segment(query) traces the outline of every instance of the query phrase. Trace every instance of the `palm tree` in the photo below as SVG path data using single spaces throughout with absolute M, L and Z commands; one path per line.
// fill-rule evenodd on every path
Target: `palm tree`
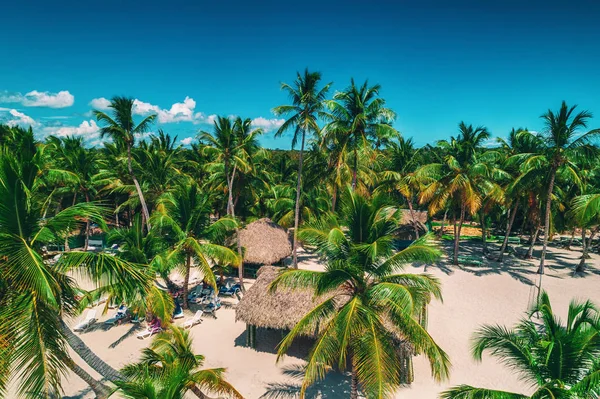
M 300 206 L 302 182 L 303 154 L 307 134 L 317 136 L 319 132 L 318 119 L 324 117 L 324 105 L 325 97 L 329 90 L 331 82 L 320 88 L 321 72 L 310 72 L 306 68 L 303 75 L 297 72 L 297 77 L 293 85 L 282 83 L 280 88 L 287 92 L 292 104 L 275 107 L 272 111 L 277 115 L 290 115 L 283 125 L 276 132 L 275 137 L 279 137 L 289 130 L 293 128 L 292 150 L 296 147 L 299 139 L 301 141 L 297 177 L 296 194 L 294 218 L 293 261 L 293 267 L 297 269 L 297 234 L 300 216 Z
M 547 187 L 546 202 L 544 218 L 544 237 L 543 246 L 538 273 L 543 274 L 548 241 L 550 234 L 550 222 L 552 206 L 552 199 L 557 172 L 562 167 L 569 167 L 569 161 L 577 154 L 584 154 L 589 156 L 597 153 L 596 147 L 590 142 L 600 135 L 600 129 L 595 129 L 585 132 L 581 131 L 587 128 L 588 121 L 592 117 L 591 113 L 584 110 L 574 115 L 577 105 L 570 107 L 563 101 L 561 107 L 555 114 L 551 109 L 541 116 L 545 124 L 545 130 L 541 135 L 544 145 L 542 152 L 535 154 L 522 154 L 521 159 L 525 159 L 523 170 L 534 170 L 545 169 L 549 179 Z
M 243 399 L 242 395 L 229 383 L 225 380 L 224 375 L 226 370 L 222 368 L 202 369 L 205 358 L 201 355 L 194 354 L 192 347 L 192 341 L 188 331 L 172 325 L 170 329 L 156 336 L 149 348 L 144 349 L 139 362 L 125 366 L 121 372 L 129 379 L 117 382 L 119 389 L 127 398 L 138 399 L 179 399 L 184 397 L 187 391 L 192 391 L 199 399 L 209 398 L 203 392 L 208 392 L 213 394 L 224 395 L 228 398 Z
M 149 131 L 153 122 L 157 118 L 154 114 L 146 117 L 136 125 L 133 119 L 133 113 L 134 99 L 116 96 L 111 99 L 110 107 L 112 116 L 104 112 L 95 110 L 93 112 L 97 120 L 105 125 L 100 129 L 101 137 L 110 137 L 116 142 L 124 143 L 127 153 L 127 163 L 128 171 L 137 191 L 148 231 L 151 227 L 150 220 L 150 214 L 141 187 L 137 179 L 132 166 L 132 151 L 135 141 L 135 135 L 145 133 Z
M 418 156 L 419 150 L 415 148 L 413 140 L 399 137 L 397 142 L 391 142 L 389 148 L 389 155 L 386 160 L 387 162 L 386 169 L 379 173 L 381 177 L 378 186 L 375 191 L 382 190 L 394 193 L 398 193 L 407 204 L 414 228 L 416 238 L 419 239 L 419 228 L 415 215 L 413 203 L 415 194 L 419 191 L 421 184 L 415 173 L 419 162 Z
M 159 199 L 156 210 L 152 217 L 155 228 L 151 233 L 162 235 L 169 234 L 165 238 L 171 242 L 172 247 L 167 258 L 176 261 L 181 261 L 184 267 L 183 308 L 188 308 L 187 296 L 192 260 L 197 265 L 202 273 L 206 282 L 213 286 L 216 293 L 216 280 L 211 268 L 211 262 L 221 262 L 237 266 L 242 262 L 239 258 L 230 248 L 211 243 L 211 240 L 222 238 L 228 230 L 235 228 L 236 224 L 235 220 L 230 218 L 223 218 L 211 224 L 210 219 L 211 204 L 208 196 L 200 191 L 196 183 L 192 182 L 182 182 L 171 192 L 166 193 Z
M 86 149 L 83 144 L 83 137 L 70 137 L 60 138 L 51 136 L 47 138 L 47 142 L 54 147 L 57 156 L 53 163 L 62 169 L 72 174 L 74 178 L 70 185 L 74 196 L 73 203 L 75 203 L 78 194 L 83 194 L 85 202 L 90 202 L 92 197 L 95 193 L 94 178 L 98 171 L 98 152 L 94 149 Z M 90 234 L 90 221 L 86 220 L 84 251 L 88 249 L 89 238 Z
M 352 188 L 356 190 L 358 170 L 358 155 L 359 149 L 370 149 L 372 144 L 378 144 L 398 136 L 398 132 L 391 125 L 397 115 L 385 105 L 385 100 L 379 96 L 380 85 L 369 86 L 367 81 L 359 87 L 355 85 L 354 79 L 351 79 L 351 84 L 347 89 L 334 95 L 333 99 L 325 102 L 331 112 L 331 122 L 325 126 L 324 143 L 335 143 L 339 153 L 351 153 L 353 157 L 352 178 Z
M 67 367 L 87 382 L 99 397 L 105 397 L 107 389 L 73 361 L 68 350 L 69 346 L 96 371 L 113 381 L 119 374 L 95 355 L 68 328 L 63 319 L 77 315 L 80 305 L 78 297 L 82 291 L 68 274 L 77 272 L 86 276 L 99 287 L 116 293 L 124 299 L 146 291 L 151 284 L 151 277 L 145 268 L 103 253 L 65 252 L 54 265 L 47 261 L 44 247 L 62 240 L 72 226 L 82 226 L 84 220 L 92 220 L 102 224 L 104 211 L 93 203 L 80 203 L 43 216 L 48 197 L 43 193 L 44 179 L 50 181 L 65 174 L 64 170 L 43 170 L 45 146 L 35 142 L 32 131 L 21 131 L 17 152 L 2 146 L 0 150 L 0 251 L 3 255 L 0 261 L 0 372 L 0 394 L 4 393 L 9 379 L 17 375 L 19 379 L 18 391 L 21 397 L 51 397 L 61 391 L 61 376 Z
M 274 290 L 279 287 L 312 289 L 316 296 L 326 299 L 301 319 L 279 345 L 278 358 L 282 358 L 297 336 L 317 334 L 317 340 L 309 355 L 300 395 L 302 399 L 307 388 L 334 366 L 345 370 L 348 361 L 352 366 L 351 399 L 357 399 L 359 384 L 368 397 L 390 398 L 401 382 L 403 374 L 402 363 L 397 354 L 393 336 L 401 336 L 418 353 L 422 353 L 429 359 L 434 377 L 438 380 L 446 379 L 449 369 L 449 358 L 437 345 L 420 322 L 425 316 L 424 310 L 431 297 L 441 299 L 440 283 L 435 277 L 424 274 L 396 274 L 404 264 L 415 261 L 432 262 L 440 256 L 439 250 L 429 245 L 426 236 L 400 252 L 394 251 L 393 236 L 399 225 L 399 213 L 397 209 L 387 205 L 379 195 L 369 201 L 350 189 L 341 206 L 340 218 L 333 216 L 307 223 L 299 232 L 300 237 L 328 261 L 324 272 L 295 269 L 284 270 L 273 282 L 270 289 Z
M 572 301 L 569 306 L 567 321 L 564 325 L 553 311 L 547 293 L 542 292 L 537 303 L 530 312 L 530 318 L 523 320 L 512 329 L 497 325 L 485 325 L 477 331 L 472 346 L 472 354 L 477 361 L 481 361 L 483 353 L 487 352 L 518 373 L 523 380 L 530 383 L 534 392 L 530 395 L 501 391 L 462 385 L 449 389 L 441 394 L 442 399 L 515 399 L 596 398 L 600 392 L 600 363 L 598 359 L 600 355 L 600 332 L 599 313 L 597 307 L 589 301 L 583 302 Z M 539 319 L 535 321 L 531 319 L 532 314 L 539 314 Z
M 572 214 L 578 225 L 582 227 L 582 247 L 583 247 L 581 259 L 575 270 L 575 273 L 583 273 L 585 270 L 585 265 L 592 242 L 593 239 L 600 229 L 600 194 L 595 193 L 593 194 L 586 194 L 575 197 L 572 201 Z M 592 228 L 590 235 L 586 241 L 585 232 L 586 228 Z
M 454 215 L 454 243 L 453 264 L 458 265 L 459 246 L 461 230 L 467 214 L 475 215 L 482 205 L 484 189 L 488 191 L 493 188 L 486 186 L 495 185 L 490 179 L 501 172 L 490 163 L 488 159 L 480 154 L 483 143 L 491 136 L 485 127 L 474 127 L 461 122 L 459 126 L 459 136 L 451 138 L 450 142 L 443 141 L 439 143 L 446 153 L 443 161 L 424 165 L 417 172 L 417 177 L 424 182 L 424 186 L 420 193 L 419 199 L 421 204 L 428 203 L 430 216 L 449 206 Z

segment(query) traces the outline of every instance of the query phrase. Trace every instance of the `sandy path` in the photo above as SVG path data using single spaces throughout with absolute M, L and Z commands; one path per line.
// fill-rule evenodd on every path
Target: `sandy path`
M 438 385 L 431 378 L 427 362 L 420 358 L 415 361 L 416 380 L 411 387 L 402 389 L 397 394 L 397 398 L 434 398 L 446 387 L 463 383 L 491 388 L 511 390 L 527 393 L 529 389 L 506 369 L 488 357 L 479 365 L 470 358 L 470 336 L 483 323 L 513 324 L 523 316 L 533 293 L 531 283 L 537 281 L 536 267 L 521 261 L 521 266 L 497 265 L 455 268 L 442 264 L 428 267 L 426 271 L 433 274 L 443 281 L 444 304 L 436 303 L 430 307 L 429 332 L 450 356 L 453 366 L 450 381 Z M 303 362 L 298 357 L 288 356 L 284 362 L 277 365 L 273 347 L 281 336 L 276 332 L 258 338 L 260 346 L 257 351 L 245 347 L 245 324 L 234 321 L 235 309 L 225 307 L 217 312 L 217 319 L 207 318 L 192 330 L 195 350 L 207 357 L 206 367 L 227 367 L 227 379 L 248 399 L 294 397 L 293 392 L 297 391 L 298 380 L 285 375 Z M 543 286 L 549 292 L 555 311 L 564 316 L 570 300 L 575 297 L 589 298 L 600 304 L 600 257 L 594 254 L 586 278 L 574 278 L 569 274 L 578 260 L 579 252 L 551 249 L 549 262 L 552 266 L 544 277 Z M 97 354 L 111 365 L 118 367 L 137 358 L 141 350 L 149 341 L 136 339 L 134 334 L 124 338 L 132 325 L 116 326 L 108 331 L 99 329 L 82 334 L 82 338 Z M 347 378 L 338 374 L 332 374 L 314 389 L 309 397 L 346 398 L 348 389 Z M 81 395 L 85 393 L 85 384 L 75 376 L 67 376 L 64 384 L 67 395 Z M 301 267 L 315 269 L 322 267 L 313 257 L 303 253 Z M 410 272 L 423 272 L 423 266 L 407 268 Z M 294 354 L 301 357 L 306 348 L 301 347 Z M 475 250 L 474 245 L 465 245 L 466 251 Z

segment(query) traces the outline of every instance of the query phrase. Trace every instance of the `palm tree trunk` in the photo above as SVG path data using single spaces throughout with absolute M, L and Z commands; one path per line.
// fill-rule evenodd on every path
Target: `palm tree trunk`
M 66 252 L 70 251 L 69 242 L 70 232 L 70 228 L 67 228 L 66 230 L 66 234 L 64 248 L 65 246 L 65 252 Z M 74 206 L 76 203 L 77 197 L 76 192 L 73 196 L 72 206 Z
M 244 279 L 243 275 L 244 271 L 243 266 L 243 257 L 241 243 L 240 238 L 240 234 L 239 226 L 236 224 L 235 232 L 236 236 L 236 243 L 238 255 L 240 262 L 238 269 L 238 278 L 240 286 L 241 291 L 245 293 Z M 235 211 L 232 199 L 232 191 L 233 183 L 235 176 L 237 165 L 236 163 L 233 169 L 230 181 L 229 182 L 229 197 L 230 205 L 229 209 L 231 217 L 235 219 Z
M 184 310 L 189 308 L 188 301 L 188 288 L 190 276 L 191 266 L 191 255 L 190 253 L 186 253 L 186 257 L 185 272 L 183 290 L 183 302 L 182 306 Z
M 461 231 L 464 221 L 465 213 L 466 209 L 464 203 L 461 207 L 460 215 L 458 223 L 458 225 L 455 220 L 455 227 L 454 248 L 453 263 L 454 265 L 458 265 L 459 244 Z
M 441 225 L 438 236 L 439 236 L 440 239 L 443 236 L 445 224 L 446 223 L 447 215 L 448 210 L 446 209 L 444 213 L 443 219 Z
M 305 142 L 305 130 L 303 130 L 302 135 L 301 146 L 299 154 L 299 159 L 298 172 L 296 192 L 295 215 L 294 225 L 293 246 L 293 268 L 298 269 L 297 250 L 297 239 L 299 223 L 300 211 L 301 186 L 301 182 L 303 163 L 303 153 Z
M 482 247 L 483 253 L 484 255 L 488 253 L 487 240 L 487 234 L 485 220 L 485 214 L 482 209 L 480 214 L 480 218 L 482 234 Z
M 527 253 L 526 258 L 527 259 L 531 259 L 533 255 L 534 246 L 539 234 L 540 230 L 540 226 L 536 224 L 536 226 L 530 241 L 530 246 Z
M 88 250 L 90 234 L 90 221 L 87 217 L 85 231 L 85 236 L 84 251 L 86 251 Z M 85 195 L 86 203 L 89 203 L 89 195 L 87 191 L 86 190 Z
M 416 221 L 415 213 L 413 207 L 412 202 L 412 198 L 405 197 L 406 200 L 409 208 L 409 210 L 413 224 L 416 236 L 416 239 L 419 239 L 419 230 Z
M 556 174 L 557 166 L 553 165 L 550 174 L 550 180 L 548 188 L 546 203 L 545 216 L 544 234 L 544 238 L 542 252 L 540 261 L 540 265 L 538 271 L 539 274 L 544 274 L 544 264 L 547 250 L 547 246 L 550 233 L 550 224 L 551 208 L 552 196 L 555 179 Z
M 357 373 L 355 368 L 353 364 L 351 374 L 351 376 L 350 399 L 358 399 L 358 382 Z
M 110 390 L 107 386 L 93 378 L 93 377 L 71 359 L 68 359 L 65 363 L 68 368 L 76 375 L 84 381 L 91 388 L 95 395 L 97 399 L 101 399 L 108 398 Z
M 118 204 L 115 201 L 115 225 L 118 229 L 120 227 L 119 218 Z
M 116 370 L 101 359 L 74 333 L 70 329 L 62 319 L 61 322 L 61 330 L 68 344 L 77 354 L 84 361 L 94 370 L 99 373 L 102 377 L 110 381 L 124 380 L 124 376 L 120 372 Z
M 354 152 L 353 172 L 352 183 L 352 188 L 353 192 L 356 188 L 357 184 L 357 177 L 358 159 L 357 150 L 355 147 Z
M 504 239 L 502 245 L 500 249 L 500 254 L 497 261 L 501 262 L 503 261 L 503 257 L 507 246 L 510 233 L 518 210 L 519 202 L 519 198 L 518 198 L 512 210 L 513 211 L 509 211 L 509 216 L 507 219 L 507 225 Z
M 593 239 L 599 228 L 592 230 L 588 239 L 587 244 L 585 237 L 585 227 L 582 230 L 582 246 L 583 244 L 582 252 L 582 256 L 580 261 L 575 270 L 575 273 L 584 273 L 585 271 L 586 260 L 588 257 L 589 250 L 592 244 Z
M 333 188 L 332 199 L 332 204 L 331 211 L 334 212 L 335 212 L 337 200 L 338 191 L 337 186 L 334 182 Z
M 128 170 L 136 188 L 137 193 L 140 200 L 141 207 L 148 231 L 150 231 L 151 227 L 149 219 L 150 217 L 147 205 L 139 183 L 135 175 L 132 166 L 132 162 L 131 145 L 129 142 L 127 145 L 127 156 L 128 156 L 127 160 Z
M 566 248 L 567 250 L 571 250 L 571 246 L 573 245 L 576 229 L 575 226 L 572 230 L 571 237 L 569 243 L 568 243 Z

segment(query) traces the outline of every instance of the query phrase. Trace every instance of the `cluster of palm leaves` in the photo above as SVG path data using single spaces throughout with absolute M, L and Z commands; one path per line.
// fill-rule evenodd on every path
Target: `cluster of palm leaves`
M 107 141 L 101 148 L 87 148 L 82 138 L 50 136 L 39 142 L 30 130 L 0 125 L 0 393 L 5 392 L 8 381 L 17 375 L 22 396 L 51 395 L 61 390 L 60 376 L 69 368 L 81 376 L 99 393 L 107 390 L 70 359 L 68 347 L 72 347 L 101 374 L 113 382 L 124 376 L 95 357 L 63 323 L 103 294 L 115 302 L 125 301 L 141 315 L 152 314 L 167 322 L 174 306 L 172 298 L 153 283 L 157 275 L 168 283 L 172 270 L 181 270 L 186 286 L 195 267 L 209 284 L 216 285 L 212 267 L 223 271 L 238 268 L 240 282 L 243 278 L 242 247 L 231 238 L 246 223 L 265 216 L 293 231 L 293 266 L 297 268 L 297 249 L 300 242 L 320 252 L 328 266 L 323 278 L 301 271 L 281 279 L 280 284 L 313 286 L 318 294 L 337 298 L 295 333 L 319 320 L 320 325 L 355 317 L 352 331 L 335 345 L 336 360 L 328 353 L 314 352 L 314 363 L 307 373 L 306 385 L 330 367 L 352 365 L 354 380 L 367 392 L 391 392 L 397 381 L 393 357 L 361 358 L 361 352 L 376 345 L 392 345 L 391 335 L 414 337 L 414 350 L 429 355 L 435 374 L 443 379 L 448 364 L 444 354 L 411 320 L 418 320 L 430 297 L 439 298 L 439 283 L 427 276 L 396 275 L 400 264 L 411 260 L 431 261 L 436 251 L 429 246 L 430 235 L 397 255 L 393 243 L 401 208 L 409 209 L 417 239 L 421 233 L 415 212 L 427 209 L 430 219 L 441 219 L 440 236 L 446 224 L 454 225 L 452 261 L 458 264 L 462 229 L 465 223 L 478 223 L 485 252 L 489 231 L 498 230 L 505 238 L 496 259 L 502 261 L 511 231 L 530 235 L 529 258 L 540 236 L 544 236 L 539 269 L 543 274 L 548 242 L 554 233 L 582 231 L 583 255 L 575 270 L 582 273 L 600 227 L 600 192 L 596 140 L 600 130 L 587 128 L 592 114 L 566 105 L 542 115 L 545 125 L 541 133 L 516 128 L 504 139 L 492 140 L 488 129 L 460 122 L 456 136 L 419 148 L 393 128 L 395 113 L 387 107 L 379 85 L 351 82 L 346 88 L 330 95 L 332 83 L 323 83 L 321 73 L 305 70 L 290 84 L 281 84 L 291 103 L 273 108 L 275 113 L 287 118 L 275 136 L 292 135 L 292 151 L 270 150 L 258 145 L 263 131 L 254 127 L 250 118 L 216 117 L 213 127 L 199 133 L 190 149 L 180 146 L 176 138 L 160 130 L 153 134 L 154 115 L 135 121 L 133 98 L 114 97 L 108 112 L 93 112 Z M 108 242 L 119 246 L 118 256 L 87 252 L 90 240 L 99 230 L 107 233 Z M 77 273 L 90 277 L 98 287 L 92 292 L 83 291 L 76 284 Z M 58 247 L 67 251 L 55 262 L 49 259 L 48 250 Z M 320 336 L 325 341 L 340 337 L 340 323 L 334 332 Z M 377 375 L 372 366 L 375 361 L 391 366 Z
M 522 380 L 530 384 L 532 393 L 528 395 L 462 385 L 453 388 L 441 394 L 442 399 L 567 399 L 598 398 L 600 393 L 600 313 L 596 305 L 589 301 L 583 302 L 572 301 L 569 306 L 566 323 L 562 322 L 554 312 L 547 294 L 543 292 L 528 316 L 511 329 L 498 325 L 486 325 L 476 332 L 472 347 L 472 354 L 476 360 L 481 361 L 483 353 L 487 352 L 517 373 Z

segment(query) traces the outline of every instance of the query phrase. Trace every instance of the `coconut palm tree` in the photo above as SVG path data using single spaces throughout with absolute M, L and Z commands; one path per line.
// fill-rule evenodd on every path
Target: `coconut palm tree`
M 575 197 L 572 201 L 572 209 L 571 213 L 579 226 L 583 229 L 582 245 L 583 249 L 581 259 L 575 270 L 575 273 L 583 273 L 585 270 L 585 265 L 594 236 L 600 231 L 600 194 L 596 193 L 592 194 L 586 194 Z M 587 228 L 591 228 L 590 236 L 586 240 L 585 231 Z
M 357 183 L 359 156 L 359 149 L 370 149 L 374 145 L 390 140 L 399 134 L 391 125 L 397 115 L 385 105 L 385 100 L 379 96 L 380 85 L 369 86 L 367 80 L 361 86 L 357 86 L 352 78 L 349 88 L 335 94 L 332 100 L 325 101 L 331 113 L 330 117 L 331 121 L 324 128 L 324 143 L 335 143 L 339 153 L 345 153 L 352 154 L 352 188 L 356 189 Z
M 419 150 L 415 148 L 413 140 L 399 137 L 396 143 L 394 140 L 389 146 L 389 153 L 387 153 L 385 170 L 379 172 L 380 180 L 375 191 L 385 191 L 399 194 L 408 206 L 414 229 L 416 238 L 419 239 L 419 229 L 414 210 L 414 198 L 420 189 L 421 183 L 415 173 L 419 165 Z
M 481 207 L 485 193 L 494 193 L 497 198 L 499 191 L 495 187 L 493 178 L 503 173 L 493 164 L 497 157 L 493 152 L 488 156 L 481 153 L 483 143 L 491 136 L 485 127 L 474 127 L 461 122 L 459 126 L 459 134 L 456 138 L 452 137 L 450 141 L 441 141 L 439 144 L 446 154 L 441 162 L 431 163 L 423 166 L 416 172 L 417 177 L 425 184 L 418 197 L 421 204 L 428 203 L 429 213 L 433 215 L 449 206 L 453 213 L 454 225 L 454 243 L 453 264 L 458 265 L 459 246 L 461 230 L 467 214 L 474 216 Z
M 194 353 L 192 347 L 192 341 L 188 331 L 172 325 L 170 329 L 156 336 L 149 348 L 144 349 L 140 361 L 123 367 L 122 373 L 129 379 L 116 382 L 120 392 L 127 398 L 138 399 L 182 399 L 189 390 L 202 399 L 207 397 L 204 392 L 215 394 L 229 398 L 243 399 L 242 395 L 229 383 L 225 379 L 225 368 L 202 369 L 205 357 Z
M 60 138 L 53 136 L 47 137 L 47 143 L 54 147 L 56 157 L 53 162 L 58 168 L 66 171 L 72 174 L 74 178 L 71 187 L 74 198 L 72 203 L 75 203 L 78 194 L 83 195 L 85 202 L 90 202 L 95 193 L 94 177 L 98 172 L 98 163 L 99 153 L 94 149 L 85 149 L 82 137 L 70 137 Z M 90 221 L 86 220 L 84 249 L 85 252 L 88 248 L 90 232 Z
M 291 101 L 292 105 L 282 105 L 274 108 L 273 112 L 277 115 L 288 115 L 288 119 L 284 123 L 276 132 L 275 137 L 280 137 L 287 131 L 293 129 L 292 148 L 293 150 L 300 139 L 299 159 L 297 177 L 294 219 L 293 260 L 293 267 L 297 269 L 297 233 L 299 224 L 302 181 L 303 158 L 306 135 L 318 136 L 320 129 L 317 121 L 324 117 L 324 101 L 332 83 L 327 84 L 320 88 L 321 72 L 310 72 L 306 68 L 303 75 L 297 72 L 297 77 L 293 85 L 282 83 L 280 88 L 286 91 Z
M 92 220 L 102 225 L 104 211 L 95 203 L 79 203 L 54 213 L 43 211 L 48 199 L 44 192 L 43 178 L 49 181 L 65 173 L 58 170 L 43 170 L 45 146 L 35 142 L 32 131 L 21 131 L 17 152 L 4 147 L 0 150 L 0 268 L 0 360 L 0 394 L 4 394 L 8 380 L 17 376 L 19 397 L 51 397 L 61 392 L 61 377 L 67 368 L 85 380 L 99 397 L 105 397 L 107 389 L 73 361 L 68 350 L 69 346 L 96 371 L 109 379 L 115 379 L 119 374 L 95 355 L 70 331 L 63 318 L 76 316 L 80 308 L 79 296 L 84 292 L 69 275 L 76 272 L 87 277 L 98 286 L 116 293 L 124 299 L 145 291 L 151 286 L 151 277 L 145 268 L 110 255 L 75 251 L 63 253 L 55 264 L 51 264 L 46 257 L 45 246 L 59 242 L 73 226 L 81 226 L 84 220 Z
M 572 301 L 569 306 L 568 317 L 564 325 L 554 312 L 547 293 L 542 292 L 536 305 L 532 308 L 529 318 L 523 320 L 511 329 L 498 325 L 485 325 L 476 332 L 472 347 L 472 354 L 477 361 L 481 361 L 483 353 L 488 353 L 518 373 L 519 377 L 531 385 L 533 393 L 528 395 L 462 385 L 449 389 L 441 394 L 442 399 L 515 399 L 596 398 L 600 392 L 600 363 L 598 359 L 600 355 L 600 314 L 597 307 L 590 301 L 582 302 Z M 530 317 L 535 313 L 540 317 L 534 320 Z
M 570 107 L 563 101 L 560 109 L 556 112 L 549 110 L 541 116 L 545 124 L 545 129 L 541 134 L 544 147 L 540 153 L 530 154 L 521 154 L 519 160 L 522 164 L 522 170 L 535 172 L 543 168 L 548 177 L 545 212 L 544 217 L 544 235 L 543 246 L 538 273 L 543 274 L 548 241 L 550 234 L 550 224 L 552 205 L 552 199 L 557 173 L 561 167 L 567 169 L 564 173 L 569 173 L 576 178 L 576 174 L 569 162 L 577 155 L 591 156 L 597 154 L 597 148 L 591 142 L 600 135 L 600 129 L 594 129 L 586 131 L 589 119 L 593 116 L 590 112 L 584 110 L 575 114 L 576 105 Z
M 150 130 L 152 124 L 156 118 L 156 115 L 149 115 L 137 124 L 133 121 L 133 116 L 134 98 L 116 97 L 112 98 L 109 106 L 111 110 L 111 115 L 94 109 L 93 113 L 97 120 L 104 125 L 100 130 L 101 137 L 111 137 L 113 141 L 123 143 L 127 152 L 127 165 L 129 174 L 134 183 L 148 230 L 151 228 L 150 221 L 150 214 L 140 185 L 132 167 L 132 149 L 135 143 L 135 135 L 146 133 Z
M 307 223 L 299 231 L 300 238 L 327 260 L 324 272 L 294 269 L 284 270 L 273 282 L 270 289 L 275 291 L 278 287 L 311 289 L 324 301 L 303 317 L 279 345 L 278 358 L 283 357 L 297 336 L 317 334 L 317 339 L 309 355 L 300 395 L 302 399 L 307 388 L 334 366 L 342 370 L 350 363 L 352 379 L 350 398 L 357 399 L 359 386 L 369 398 L 390 398 L 401 383 L 403 372 L 397 353 L 394 338 L 399 336 L 413 347 L 415 352 L 423 354 L 429 359 L 434 377 L 440 381 L 447 377 L 450 363 L 447 356 L 429 335 L 421 323 L 426 305 L 432 297 L 441 299 L 440 283 L 435 277 L 424 274 L 397 274 L 405 264 L 415 261 L 431 262 L 439 258 L 440 251 L 429 244 L 425 236 L 400 252 L 395 252 L 393 236 L 399 225 L 400 214 L 396 208 L 389 206 L 379 195 L 369 201 L 349 188 L 343 201 L 339 217 L 331 216 Z
M 224 246 L 211 243 L 211 240 L 222 238 L 228 230 L 234 229 L 236 225 L 235 219 L 223 218 L 211 224 L 210 219 L 211 205 L 208 195 L 201 192 L 194 181 L 180 183 L 174 190 L 163 195 L 158 201 L 157 207 L 152 219 L 155 229 L 152 233 L 164 236 L 171 244 L 171 249 L 166 259 L 180 262 L 184 268 L 183 307 L 187 308 L 188 287 L 192 262 L 199 268 L 206 282 L 213 286 L 216 293 L 216 280 L 211 268 L 211 262 L 220 262 L 238 266 L 241 262 L 238 256 L 230 249 Z

